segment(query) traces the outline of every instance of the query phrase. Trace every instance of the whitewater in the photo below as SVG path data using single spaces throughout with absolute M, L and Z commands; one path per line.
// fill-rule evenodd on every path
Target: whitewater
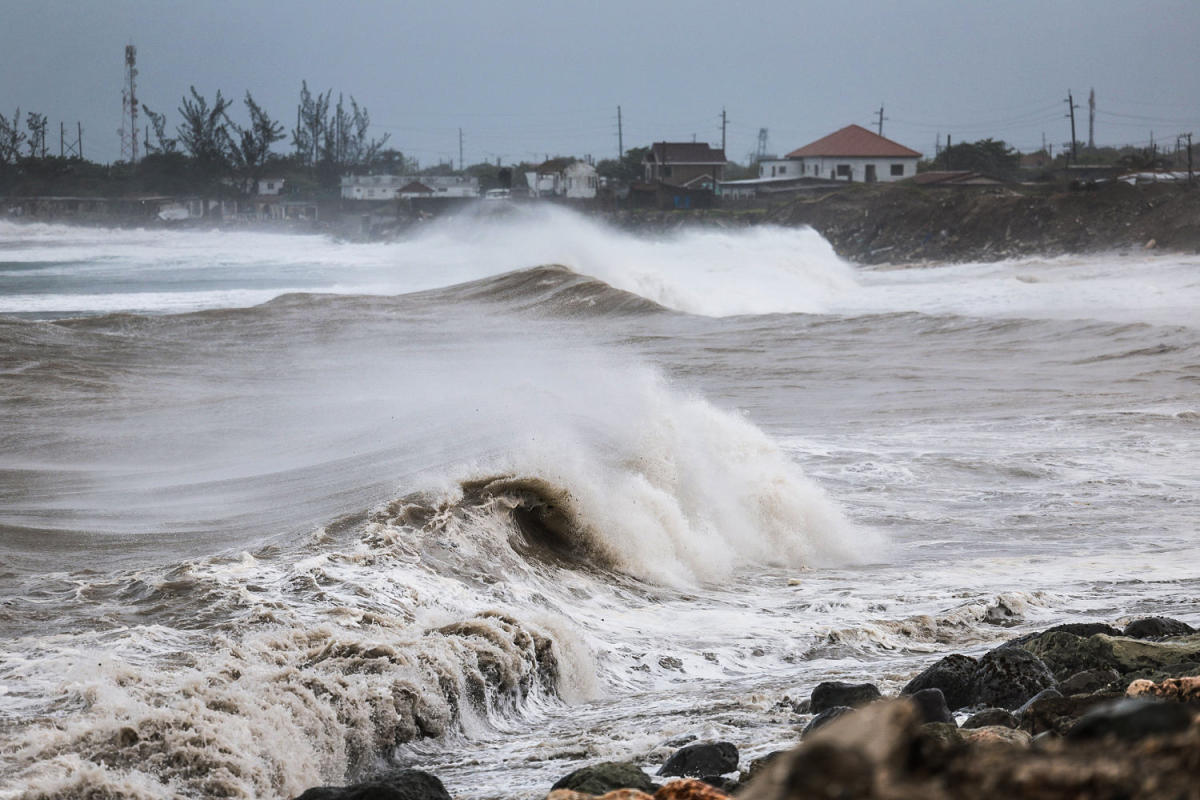
M 798 739 L 791 703 L 823 680 L 872 681 L 893 692 L 939 653 L 977 653 L 1017 633 L 1054 623 L 1167 615 L 1200 625 L 1197 458 L 1200 454 L 1200 257 L 1145 252 L 994 263 L 861 268 L 840 259 L 815 231 L 767 227 L 636 235 L 561 209 L 470 210 L 382 244 L 242 231 L 117 230 L 0 222 L 0 797 L 292 797 L 312 785 L 345 783 L 397 764 L 430 770 L 458 797 L 533 797 L 584 762 L 630 759 L 652 770 L 686 737 L 729 739 L 747 760 Z

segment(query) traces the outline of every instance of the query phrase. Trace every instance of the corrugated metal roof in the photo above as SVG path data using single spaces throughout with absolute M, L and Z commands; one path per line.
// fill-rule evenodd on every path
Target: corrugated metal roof
M 874 133 L 858 125 L 850 125 L 787 154 L 786 158 L 827 157 L 877 157 L 884 158 L 907 157 L 920 157 L 920 153 Z

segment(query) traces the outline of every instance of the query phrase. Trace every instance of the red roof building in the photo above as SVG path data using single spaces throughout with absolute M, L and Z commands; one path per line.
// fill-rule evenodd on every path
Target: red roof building
M 914 176 L 921 153 L 856 125 L 850 125 L 789 153 L 784 158 L 760 162 L 760 177 L 808 177 L 850 181 L 879 182 L 895 181 Z

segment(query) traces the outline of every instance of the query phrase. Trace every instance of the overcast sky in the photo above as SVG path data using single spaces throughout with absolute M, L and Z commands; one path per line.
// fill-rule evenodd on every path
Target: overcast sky
M 935 141 L 1001 138 L 1025 151 L 1070 140 L 1066 93 L 1075 92 L 1078 139 L 1088 140 L 1088 89 L 1096 89 L 1096 144 L 1149 143 L 1150 137 L 1173 148 L 1178 132 L 1200 131 L 1200 0 L 752 0 L 729 2 L 658 0 L 438 0 L 434 2 L 267 0 L 2 0 L 0 32 L 0 113 L 38 111 L 48 115 L 56 153 L 60 121 L 83 123 L 85 156 L 102 162 L 118 159 L 124 45 L 137 45 L 140 99 L 152 109 L 167 112 L 170 129 L 180 122 L 177 109 L 190 84 L 210 98 L 217 90 L 240 100 L 246 91 L 291 130 L 302 78 L 314 89 L 341 91 L 368 107 L 377 134 L 391 133 L 391 145 L 427 165 L 458 157 L 458 128 L 462 127 L 466 162 L 536 160 L 548 155 L 617 155 L 617 105 L 622 107 L 625 148 L 662 140 L 721 142 L 720 113 L 728 110 L 728 157 L 743 162 L 755 148 L 760 127 L 769 129 L 769 151 L 784 153 L 852 122 L 873 128 L 882 103 L 885 136 L 929 154 Z

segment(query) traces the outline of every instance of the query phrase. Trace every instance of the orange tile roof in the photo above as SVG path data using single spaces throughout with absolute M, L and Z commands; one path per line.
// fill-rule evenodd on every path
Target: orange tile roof
M 787 154 L 786 158 L 827 157 L 879 157 L 884 158 L 907 157 L 920 157 L 920 153 L 874 133 L 858 125 L 850 125 Z

